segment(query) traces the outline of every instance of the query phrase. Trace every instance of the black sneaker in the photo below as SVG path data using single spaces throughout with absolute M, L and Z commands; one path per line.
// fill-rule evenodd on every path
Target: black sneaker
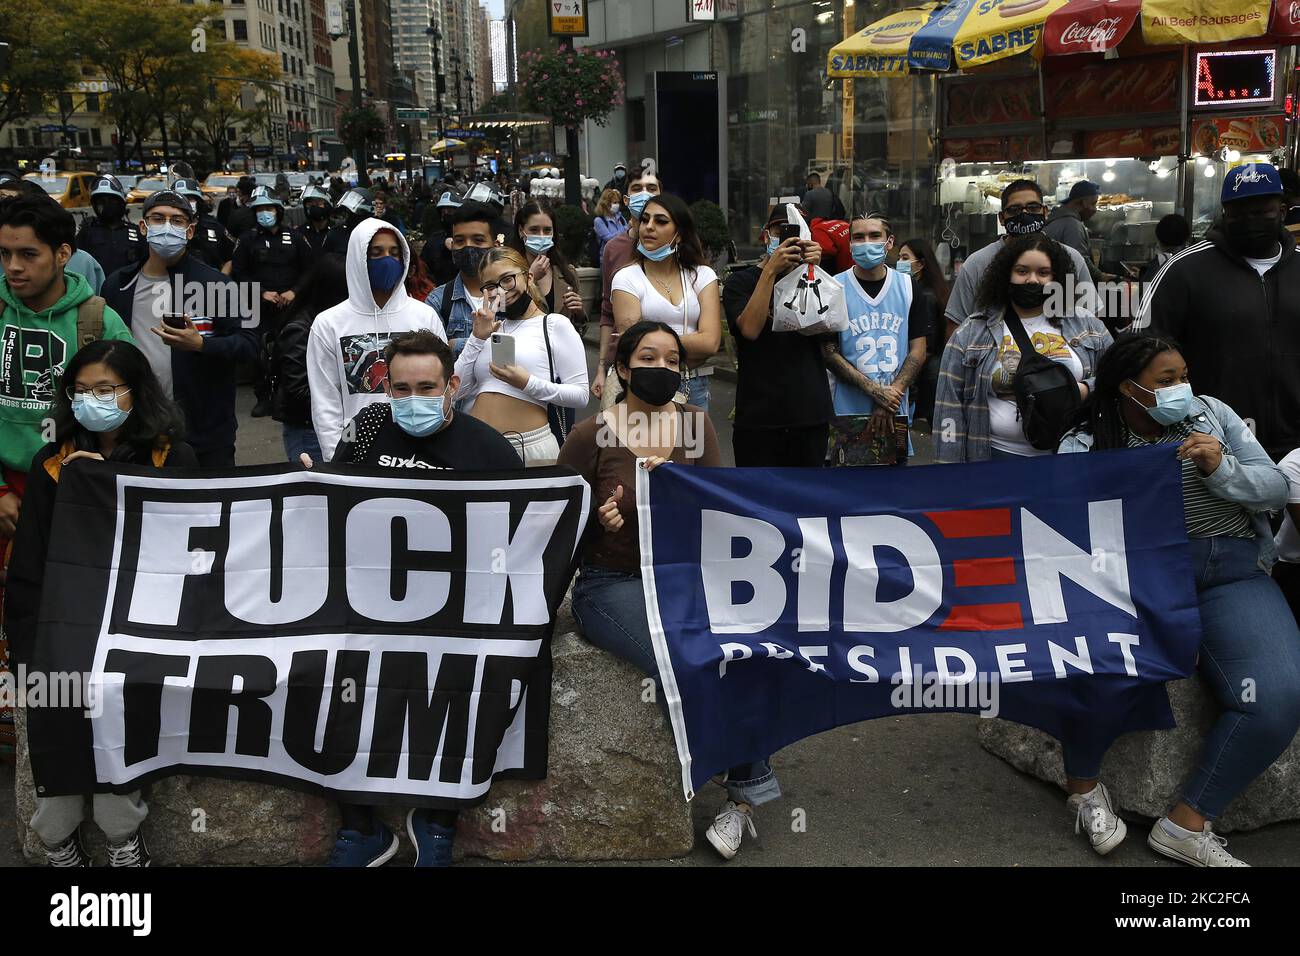
M 79 828 L 62 843 L 56 846 L 44 845 L 47 856 L 47 862 L 50 867 L 63 868 L 90 867 L 91 863 L 83 845 Z
M 255 404 L 251 412 L 251 417 L 255 418 L 266 417 L 271 414 L 271 404 L 269 398 L 259 398 Z
M 121 844 L 108 843 L 107 848 L 110 867 L 116 868 L 149 867 L 151 858 L 142 835 L 137 831 L 131 838 Z

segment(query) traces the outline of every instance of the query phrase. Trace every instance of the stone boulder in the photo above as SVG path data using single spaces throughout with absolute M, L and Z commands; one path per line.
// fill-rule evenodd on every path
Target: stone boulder
M 1116 740 L 1102 764 L 1101 778 L 1124 813 L 1150 818 L 1162 816 L 1180 799 L 1183 784 L 1197 763 L 1206 734 L 1219 712 L 1219 706 L 1198 675 L 1168 684 L 1170 702 L 1177 725 L 1173 730 L 1129 733 Z M 1216 833 L 1255 829 L 1276 822 L 1300 819 L 1300 735 L 1296 737 L 1287 750 L 1231 803 L 1215 826 Z M 1041 731 L 1002 719 L 978 720 L 980 745 L 1021 771 L 1062 787 L 1066 786 L 1060 742 Z
M 577 638 L 567 598 L 558 617 L 552 652 L 554 661 L 548 777 L 541 781 L 505 781 L 494 785 L 485 803 L 461 814 L 456 845 L 458 859 L 467 856 L 513 861 L 544 859 L 567 861 L 665 859 L 689 854 L 694 838 L 690 809 L 681 790 L 681 773 L 671 732 L 657 703 L 643 701 L 642 676 L 630 666 Z M 317 865 L 327 860 L 339 822 L 335 804 L 322 798 L 268 785 L 196 776 L 174 776 L 154 783 L 145 794 L 151 811 L 143 828 L 155 865 Z M 25 856 L 34 863 L 45 861 L 38 839 L 26 826 L 34 811 L 34 793 L 21 713 L 16 788 L 19 833 Z M 93 858 L 104 860 L 103 837 L 92 824 L 84 828 Z M 381 816 L 394 831 L 404 834 L 405 809 L 382 809 Z M 396 863 L 411 862 L 415 854 L 405 835 Z

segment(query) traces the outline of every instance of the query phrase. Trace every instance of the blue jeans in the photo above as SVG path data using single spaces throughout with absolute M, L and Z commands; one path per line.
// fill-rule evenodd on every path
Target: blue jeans
M 583 565 L 573 589 L 572 610 L 582 635 L 587 642 L 631 664 L 660 684 L 658 667 L 649 628 L 641 576 L 609 569 Z M 781 796 L 779 784 L 767 761 L 761 760 L 729 768 L 724 785 L 731 800 L 757 806 Z M 663 705 L 661 686 L 656 691 L 656 699 Z
M 1259 566 L 1257 543 L 1253 539 L 1216 537 L 1189 539 L 1203 632 L 1198 669 L 1223 709 L 1207 735 L 1198 764 L 1184 786 L 1183 799 L 1194 811 L 1212 820 L 1287 748 L 1300 726 L 1300 630 L 1279 587 Z M 1085 780 L 1098 777 L 1104 751 L 1075 745 L 1065 747 L 1067 775 Z
M 684 383 L 686 385 L 687 403 L 707 411 L 709 404 L 711 375 L 691 379 Z
M 310 455 L 314 462 L 320 463 L 324 458 L 314 429 L 309 426 L 298 426 L 285 423 L 282 427 L 283 433 L 283 445 L 288 461 L 292 463 L 297 463 L 301 453 L 305 452 Z

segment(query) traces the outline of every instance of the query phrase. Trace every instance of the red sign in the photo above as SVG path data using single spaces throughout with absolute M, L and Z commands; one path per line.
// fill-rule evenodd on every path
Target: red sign
M 1269 36 L 1274 38 L 1289 39 L 1300 37 L 1300 0 L 1276 0 L 1274 6 L 1270 23 Z
M 1133 28 L 1140 14 L 1142 0 L 1072 0 L 1048 17 L 1043 29 L 1047 55 L 1061 55 L 1103 52 L 1117 47 Z
M 1283 145 L 1285 137 L 1284 118 L 1279 116 L 1261 116 L 1226 119 L 1198 119 L 1192 129 L 1191 149 L 1194 154 L 1209 155 L 1221 148 L 1234 149 L 1244 153 L 1265 153 L 1273 151 Z
M 1177 112 L 1178 105 L 1179 59 L 1161 56 L 1126 60 L 1096 61 L 1063 61 L 1053 66 L 1045 77 L 1049 119 L 1054 120 L 1120 115 L 1132 113 Z
M 1180 131 L 1175 125 L 1169 127 L 1091 132 L 1086 135 L 1083 152 L 1085 158 L 1094 159 L 1178 155 Z
M 1026 160 L 1043 158 L 1043 140 L 1041 134 L 1031 134 L 992 138 L 973 138 L 945 139 L 942 144 L 941 154 L 959 163 L 1022 162 Z
M 952 127 L 981 126 L 996 123 L 1031 123 L 1038 119 L 1038 98 L 1036 85 L 1024 78 L 987 80 L 973 83 L 948 83 L 948 99 L 947 126 Z

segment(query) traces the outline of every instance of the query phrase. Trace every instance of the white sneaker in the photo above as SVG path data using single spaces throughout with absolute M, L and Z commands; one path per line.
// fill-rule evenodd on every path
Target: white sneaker
M 1067 801 L 1067 806 L 1075 816 L 1075 834 L 1085 829 L 1093 849 L 1100 855 L 1106 855 L 1122 842 L 1127 832 L 1126 824 L 1117 814 L 1105 785 L 1099 782 L 1088 794 L 1071 794 Z
M 730 860 L 736 855 L 742 843 L 743 833 L 746 828 L 751 836 L 757 836 L 750 809 L 743 810 L 734 802 L 728 799 L 724 803 L 706 833 L 706 837 L 710 843 L 724 859 Z
M 1184 839 L 1170 835 L 1162 825 L 1163 817 L 1153 827 L 1148 838 L 1148 845 L 1158 853 L 1195 867 L 1249 867 L 1247 863 L 1236 858 L 1226 851 L 1226 839 L 1212 832 L 1212 823 L 1207 822 L 1203 831 Z

